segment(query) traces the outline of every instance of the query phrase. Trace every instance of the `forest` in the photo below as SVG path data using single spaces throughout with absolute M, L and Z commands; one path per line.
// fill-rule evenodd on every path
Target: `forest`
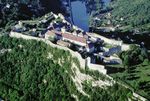
M 3 33 L 10 32 L 12 26 L 13 26 L 20 20 L 31 20 L 41 16 L 51 11 L 55 13 L 64 13 L 60 6 L 60 0 L 0 0 L 0 16 L 0 35 L 0 99 L 3 99 L 7 101 L 27 101 L 25 100 L 34 101 L 62 101 L 72 101 L 77 100 L 71 95 L 76 95 L 79 101 L 98 101 L 96 100 L 105 101 L 127 101 L 131 97 L 132 93 L 129 89 L 116 84 L 114 86 L 103 89 L 99 87 L 91 87 L 93 86 L 85 81 L 83 85 L 83 90 L 91 97 L 84 96 L 77 90 L 76 86 L 71 77 L 75 75 L 71 68 L 73 61 L 79 68 L 78 60 L 71 56 L 71 54 L 67 51 L 62 50 L 49 46 L 43 42 L 39 41 L 31 40 L 27 40 L 11 38 Z M 146 90 L 149 88 L 149 74 L 149 56 L 146 50 L 135 47 L 130 51 L 119 53 L 121 59 L 123 60 L 123 65 L 126 70 L 121 78 L 122 74 L 114 75 L 116 78 L 120 78 L 127 81 L 129 83 L 134 86 L 136 81 L 135 77 L 141 78 L 137 82 L 135 87 L 136 91 L 143 91 L 139 93 L 147 96 L 150 92 Z M 113 9 L 112 14 L 113 19 L 112 20 L 113 24 L 121 24 L 124 26 L 144 28 L 143 30 L 149 29 L 149 18 L 150 14 L 149 5 L 149 0 L 137 0 L 131 3 L 131 1 L 127 0 L 126 1 L 120 0 L 113 0 L 112 5 Z M 87 4 L 92 10 L 100 12 L 102 8 L 101 0 L 88 0 Z M 97 80 L 101 78 L 97 77 L 105 78 L 105 77 L 95 72 L 88 71 L 84 71 L 84 73 L 91 75 Z M 136 71 L 140 71 L 140 77 L 138 73 L 135 76 Z M 66 61 L 61 66 L 59 62 L 63 62 L 61 61 Z M 135 81 L 131 82 L 130 80 L 134 78 Z M 120 22 L 120 18 L 125 19 Z M 90 5 L 93 1 L 94 6 Z M 143 70 L 142 66 L 146 66 Z M 142 81 L 144 77 L 144 79 L 148 81 Z M 52 58 L 50 57 L 47 56 L 52 55 Z M 136 64 L 132 64 L 133 61 Z M 4 34 L 2 37 L 1 34 Z M 129 5 L 129 7 L 126 6 Z
M 58 101 L 62 100 L 67 101 L 73 101 L 76 99 L 72 97 L 72 94 L 78 95 L 77 96 L 80 101 L 94 101 L 100 99 L 102 99 L 106 101 L 115 101 L 120 98 L 120 101 L 127 101 L 127 98 L 131 96 L 131 92 L 127 89 L 123 87 L 119 86 L 114 86 L 107 88 L 110 90 L 99 88 L 100 87 L 93 88 L 90 84 L 84 83 L 85 87 L 84 90 L 92 97 L 88 98 L 88 97 L 83 95 L 77 90 L 75 85 L 70 76 L 74 74 L 71 69 L 71 65 L 74 60 L 73 58 L 68 51 L 61 50 L 56 48 L 53 48 L 44 43 L 40 41 L 28 40 L 28 41 L 21 39 L 11 38 L 8 36 L 1 36 L 0 39 L 0 97 L 5 100 L 18 101 L 24 101 L 28 100 L 31 101 L 48 101 L 46 100 Z M 57 61 L 61 58 L 65 59 L 66 62 L 61 66 Z M 49 53 L 53 54 L 53 58 L 47 58 L 48 54 Z M 64 72 L 67 71 L 69 72 Z
M 16 101 L 28 101 L 26 100 L 33 101 L 38 101 L 51 99 L 52 100 L 63 100 L 68 101 L 73 100 L 73 97 L 71 97 L 71 93 L 70 89 L 72 88 L 75 91 L 74 85 L 67 73 L 63 72 L 72 64 L 69 61 L 61 67 L 58 63 L 54 63 L 53 59 L 48 59 L 47 56 L 49 51 L 54 52 L 55 52 L 55 57 L 54 59 L 57 59 L 64 56 L 64 57 L 68 57 L 68 52 L 64 52 L 63 50 L 53 49 L 42 42 L 30 41 L 28 41 L 20 39 L 10 38 L 6 36 L 2 37 L 0 37 L 0 50 L 1 48 L 4 52 L 4 49 L 11 49 L 11 51 L 7 51 L 0 54 L 0 95 L 3 99 L 7 100 Z
M 87 8 L 88 12 L 88 13 L 101 12 L 99 11 L 103 8 L 103 4 L 102 0 L 84 0 L 86 3 Z
M 87 8 L 90 12 L 92 17 L 98 17 L 102 20 L 94 22 L 98 27 L 103 26 L 110 26 L 110 25 L 115 27 L 118 26 L 120 27 L 119 30 L 124 31 L 129 31 L 131 32 L 136 31 L 145 32 L 149 32 L 150 28 L 150 1 L 148 0 L 133 0 L 135 1 L 127 0 L 111 0 L 111 2 L 105 7 L 103 0 L 86 0 L 87 4 Z M 92 26 L 95 27 L 97 26 Z M 110 12 L 110 16 L 109 14 Z M 92 20 L 91 22 L 93 22 Z M 109 21 L 109 25 L 108 23 Z
M 47 13 L 53 11 L 51 12 L 58 13 L 64 13 L 64 10 L 60 7 L 61 3 L 59 0 L 0 0 L 0 28 L 4 27 L 6 26 L 7 28 L 7 23 L 14 23 L 19 20 L 33 19 L 43 15 Z
M 119 55 L 123 62 L 123 65 L 119 66 L 115 66 L 111 68 L 111 71 L 116 68 L 117 70 L 118 68 L 118 72 L 110 73 L 111 76 L 116 79 L 128 85 L 134 89 L 134 91 L 148 99 L 150 99 L 150 68 L 150 52 L 149 52 L 144 48 L 140 48 L 140 47 L 135 45 L 131 45 L 131 50 L 121 52 Z M 125 69 L 124 70 L 124 71 L 121 70 Z
M 149 31 L 150 29 L 150 1 L 148 0 L 133 0 L 135 1 L 127 0 L 113 0 L 112 5 L 111 3 L 111 7 L 114 9 L 111 11 L 112 15 L 112 20 L 113 24 L 121 24 L 121 26 L 127 26 L 127 27 L 130 31 L 132 28 L 136 28 L 142 31 Z

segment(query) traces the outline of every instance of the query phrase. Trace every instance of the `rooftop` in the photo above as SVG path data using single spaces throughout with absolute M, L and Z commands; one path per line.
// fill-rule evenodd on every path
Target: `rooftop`
M 74 35 L 71 33 L 66 33 L 68 32 L 64 33 L 60 32 L 61 31 L 52 30 L 50 31 L 48 31 L 48 33 L 49 35 L 53 33 L 58 34 L 56 35 L 60 35 L 65 38 L 68 39 L 79 42 L 84 43 L 86 44 L 86 40 L 87 41 L 85 37 L 81 37 L 76 35 Z
M 86 43 L 86 38 L 73 35 L 72 34 L 62 33 L 62 36 L 65 38 L 69 39 L 83 43 L 87 44 Z
M 57 44 L 65 47 L 69 47 L 71 44 L 69 42 L 65 42 L 61 40 L 59 40 L 58 39 Z

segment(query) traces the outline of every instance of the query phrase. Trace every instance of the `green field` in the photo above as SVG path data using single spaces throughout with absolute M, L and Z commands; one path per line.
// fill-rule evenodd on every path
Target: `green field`
M 150 96 L 150 65 L 145 65 L 139 64 L 141 65 L 134 66 L 133 65 L 132 70 L 128 71 L 124 70 L 126 71 L 115 73 L 111 73 L 110 76 L 114 77 L 114 78 L 122 81 L 126 84 L 132 87 L 135 91 L 136 92 L 141 95 L 149 99 L 150 99 L 149 94 Z M 118 64 L 117 66 L 113 66 L 116 68 L 119 68 Z

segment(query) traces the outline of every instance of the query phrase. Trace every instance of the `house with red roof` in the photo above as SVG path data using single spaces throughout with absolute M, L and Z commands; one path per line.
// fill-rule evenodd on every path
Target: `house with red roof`
M 45 38 L 48 39 L 50 38 L 48 37 L 53 37 L 57 39 L 57 40 L 61 40 L 68 41 L 72 43 L 76 44 L 80 46 L 86 46 L 87 45 L 87 41 L 86 37 L 82 36 L 80 36 L 67 32 L 63 33 L 58 31 L 53 30 L 49 31 L 49 29 L 45 35 Z
M 79 36 L 67 33 L 62 33 L 62 40 L 70 41 L 72 43 L 76 44 L 80 46 L 86 46 L 87 42 L 85 37 L 81 37 Z

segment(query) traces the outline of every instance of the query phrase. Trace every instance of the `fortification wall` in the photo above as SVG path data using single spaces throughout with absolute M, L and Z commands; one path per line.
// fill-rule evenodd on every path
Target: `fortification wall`
M 31 36 L 25 35 L 20 33 L 14 32 L 10 32 L 10 36 L 12 37 L 21 38 L 28 40 L 32 40 L 30 39 L 35 40 L 46 42 L 45 43 L 50 45 L 51 47 L 55 47 L 60 49 L 65 50 L 70 52 L 72 56 L 78 58 L 78 59 L 80 63 L 81 68 L 85 69 L 85 61 L 78 52 L 75 52 L 70 49 L 66 47 L 61 46 L 54 44 L 48 40 L 46 39 L 39 38 Z
M 112 39 L 110 39 L 100 35 L 93 33 L 87 33 L 89 36 L 99 38 L 103 40 L 105 41 L 103 42 L 113 45 L 121 45 L 121 47 L 122 51 L 126 51 L 130 49 L 130 45 L 128 45 L 121 42 L 123 41 L 119 41 Z

